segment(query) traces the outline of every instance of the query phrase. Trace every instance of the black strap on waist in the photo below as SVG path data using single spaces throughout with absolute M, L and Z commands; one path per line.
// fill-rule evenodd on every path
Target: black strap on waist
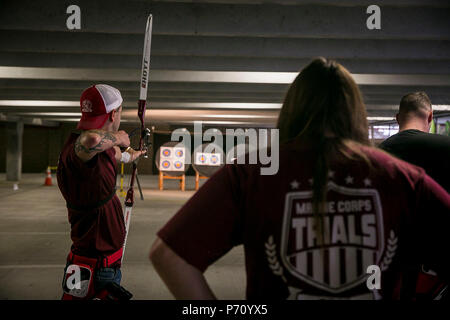
M 77 205 L 67 202 L 67 208 L 79 211 L 87 211 L 99 208 L 107 203 L 113 198 L 116 193 L 115 187 L 110 194 L 109 193 L 108 197 L 94 204 L 81 206 L 79 205 Z

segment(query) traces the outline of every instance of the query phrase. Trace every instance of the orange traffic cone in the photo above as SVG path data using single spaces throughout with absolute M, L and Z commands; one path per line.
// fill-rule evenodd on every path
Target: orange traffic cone
M 52 182 L 51 171 L 50 167 L 48 167 L 46 172 L 47 174 L 44 185 L 47 186 L 52 186 Z

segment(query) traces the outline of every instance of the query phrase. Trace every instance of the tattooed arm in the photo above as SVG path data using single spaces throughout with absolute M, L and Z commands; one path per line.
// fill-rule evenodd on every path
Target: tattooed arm
M 125 131 L 121 130 L 116 132 L 112 132 L 101 130 L 89 130 L 83 132 L 78 138 L 75 143 L 75 151 L 78 157 L 84 162 L 86 162 L 93 158 L 96 154 L 102 152 L 111 148 L 115 146 L 124 147 L 128 147 L 130 143 L 128 135 Z

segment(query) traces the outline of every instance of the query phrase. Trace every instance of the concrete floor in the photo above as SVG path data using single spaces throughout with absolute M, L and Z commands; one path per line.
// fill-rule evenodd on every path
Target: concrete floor
M 70 229 L 63 199 L 56 185 L 56 180 L 53 175 L 53 186 L 43 186 L 45 174 L 23 174 L 19 186 L 19 190 L 13 191 L 13 182 L 7 182 L 4 174 L 0 174 L 0 299 L 59 299 L 61 295 L 61 279 L 66 257 L 71 244 L 69 235 Z M 122 285 L 134 294 L 134 299 L 169 299 L 173 298 L 154 270 L 147 257 L 156 233 L 193 193 L 194 183 L 193 177 L 187 177 L 185 193 L 178 190 L 176 181 L 165 181 L 165 187 L 169 190 L 157 191 L 157 176 L 141 176 L 140 181 L 144 191 L 145 201 L 141 201 L 137 189 L 135 193 L 136 200 L 132 218 L 123 268 Z M 219 299 L 245 299 L 245 274 L 243 248 L 241 246 L 234 249 L 206 271 L 205 275 L 211 287 Z

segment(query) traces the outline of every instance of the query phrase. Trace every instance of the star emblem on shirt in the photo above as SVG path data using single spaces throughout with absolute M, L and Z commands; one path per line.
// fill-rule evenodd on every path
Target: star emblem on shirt
M 364 180 L 364 184 L 366 187 L 371 186 L 371 180 L 367 178 L 365 179 Z
M 353 184 L 353 180 L 354 178 L 350 176 L 347 176 L 345 179 L 346 184 Z
M 300 184 L 297 180 L 293 180 L 290 184 L 291 188 L 294 189 L 298 189 Z

